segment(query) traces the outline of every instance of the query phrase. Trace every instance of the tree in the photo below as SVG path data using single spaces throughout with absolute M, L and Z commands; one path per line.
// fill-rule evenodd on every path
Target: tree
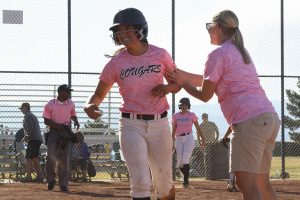
M 300 134 L 299 130 L 300 126 L 300 93 L 298 93 L 294 91 L 287 89 L 286 92 L 289 102 L 287 103 L 286 104 L 288 112 L 290 116 L 284 116 L 284 127 L 289 129 L 290 130 L 289 133 L 291 139 L 298 143 L 300 143 Z M 299 88 L 299 92 L 300 92 L 300 78 L 298 78 L 297 87 Z

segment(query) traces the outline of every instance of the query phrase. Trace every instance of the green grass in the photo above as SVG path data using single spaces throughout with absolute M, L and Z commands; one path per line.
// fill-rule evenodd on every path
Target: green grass
M 300 179 L 300 156 L 294 157 L 285 157 L 285 173 L 286 171 L 289 175 L 291 179 Z M 281 157 L 273 157 L 272 160 L 272 162 L 270 174 L 271 178 L 281 178 L 278 176 L 280 176 L 282 169 L 282 161 Z

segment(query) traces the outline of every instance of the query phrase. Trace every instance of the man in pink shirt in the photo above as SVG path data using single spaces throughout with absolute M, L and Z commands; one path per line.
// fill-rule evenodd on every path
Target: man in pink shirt
M 67 132 L 65 131 L 70 131 L 71 125 L 71 120 L 73 120 L 76 127 L 79 128 L 79 122 L 78 122 L 73 101 L 69 99 L 72 89 L 68 85 L 64 84 L 59 86 L 57 91 L 58 95 L 56 99 L 52 99 L 45 105 L 43 113 L 44 122 L 50 129 L 46 137 L 47 150 L 46 171 L 46 177 L 48 184 L 48 190 L 53 190 L 54 187 L 56 174 L 55 175 L 56 162 L 58 162 L 58 174 L 60 189 L 63 192 L 68 192 L 69 169 L 70 151 L 70 140 L 65 139 L 62 141 L 61 136 Z M 61 145 L 62 142 L 64 145 Z

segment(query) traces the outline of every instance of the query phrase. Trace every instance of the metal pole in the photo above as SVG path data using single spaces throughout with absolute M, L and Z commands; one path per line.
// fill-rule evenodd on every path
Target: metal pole
M 175 0 L 172 0 L 172 57 L 175 62 Z M 173 172 L 172 174 L 174 182 L 176 179 L 176 157 L 174 152 L 173 154 L 173 159 L 172 159 L 173 161 L 172 166 Z M 172 116 L 175 112 L 175 94 L 172 94 Z
M 172 0 L 172 57 L 175 62 L 175 0 Z M 172 94 L 172 114 L 176 113 L 175 112 L 175 94 Z
M 72 86 L 71 77 L 72 70 L 71 67 L 72 62 L 71 64 L 71 0 L 68 0 L 68 85 L 71 86 Z
M 284 96 L 285 92 L 284 85 L 284 4 L 283 0 L 281 0 L 281 117 L 282 121 L 281 130 L 281 141 L 282 149 L 281 147 L 282 166 L 282 170 L 281 175 L 282 179 L 286 178 L 285 175 L 285 143 L 284 124 L 283 120 L 284 118 Z

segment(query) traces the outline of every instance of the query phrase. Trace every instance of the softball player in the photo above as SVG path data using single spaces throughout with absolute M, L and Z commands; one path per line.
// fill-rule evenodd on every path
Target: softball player
M 175 66 L 174 62 L 169 54 L 163 49 L 153 45 L 149 44 L 147 40 L 148 28 L 147 22 L 142 12 L 134 8 L 127 8 L 118 12 L 115 16 L 113 22 L 113 26 L 109 29 L 113 32 L 112 37 L 116 45 L 124 45 L 125 47 L 118 50 L 102 71 L 98 85 L 93 95 L 88 99 L 84 109 L 89 117 L 95 119 L 102 115 L 98 108 L 114 83 L 118 84 L 120 93 L 124 101 L 120 108 L 122 113 L 120 121 L 120 141 L 121 147 L 128 169 L 131 181 L 131 195 L 133 199 L 150 200 L 150 193 L 152 186 L 152 178 L 155 187 L 158 199 L 165 200 L 175 199 L 175 193 L 172 181 L 172 139 L 171 132 L 167 116 L 167 112 L 169 106 L 165 95 L 170 92 L 178 92 L 181 88 L 178 84 L 169 82 L 164 84 L 164 76 L 167 69 L 174 70 Z
M 190 159 L 192 155 L 195 146 L 195 142 L 192 130 L 193 123 L 197 131 L 198 138 L 202 138 L 201 139 L 200 143 L 203 150 L 205 146 L 205 140 L 201 131 L 198 121 L 198 117 L 194 113 L 189 111 L 191 106 L 189 98 L 182 98 L 179 103 L 180 112 L 174 114 L 172 118 L 173 129 L 172 130 L 172 136 L 175 141 L 176 139 L 176 147 L 177 161 L 180 169 L 184 176 L 183 187 L 188 188 L 189 184 Z
M 243 199 L 268 199 L 273 200 L 278 199 L 276 194 L 269 180 L 272 155 L 280 125 L 280 121 L 276 112 L 272 104 L 268 99 L 260 83 L 256 69 L 249 54 L 244 46 L 243 39 L 239 26 L 239 21 L 236 15 L 230 10 L 224 10 L 214 16 L 210 23 L 206 23 L 206 27 L 210 36 L 211 44 L 220 46 L 210 53 L 206 62 L 203 76 L 195 75 L 186 76 L 186 73 L 182 73 L 178 70 L 169 75 L 171 79 L 174 74 L 174 79 L 191 95 L 201 100 L 206 102 L 211 99 L 215 92 L 218 97 L 218 101 L 225 117 L 232 130 L 231 151 L 231 162 L 230 171 L 235 172 L 238 186 L 243 195 Z M 203 81 L 198 88 L 188 82 L 195 79 Z

